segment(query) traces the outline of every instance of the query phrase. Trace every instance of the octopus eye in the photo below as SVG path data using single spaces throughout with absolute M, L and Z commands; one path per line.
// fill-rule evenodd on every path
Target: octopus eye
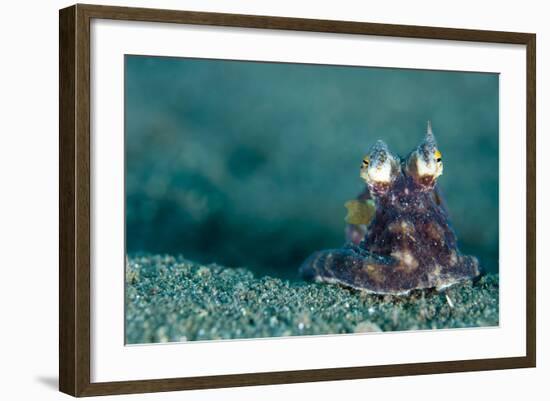
M 438 150 L 436 150 L 434 154 L 435 159 L 438 163 L 442 162 L 442 155 L 440 151 Z
M 362 162 L 362 166 L 360 167 L 364 168 L 367 168 L 370 162 L 369 158 L 367 157 L 365 157 Z

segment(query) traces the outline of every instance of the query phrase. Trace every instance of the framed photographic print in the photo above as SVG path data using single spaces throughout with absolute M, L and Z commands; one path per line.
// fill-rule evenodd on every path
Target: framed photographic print
M 86 5 L 76 5 L 60 11 L 60 391 L 76 396 L 147 392 L 529 367 L 535 367 L 535 34 Z

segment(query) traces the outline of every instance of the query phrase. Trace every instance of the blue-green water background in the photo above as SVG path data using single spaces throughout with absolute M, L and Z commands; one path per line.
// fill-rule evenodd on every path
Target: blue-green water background
M 126 251 L 180 253 L 190 259 L 204 263 L 216 262 L 228 266 L 245 266 L 258 273 L 294 279 L 300 262 L 314 250 L 342 246 L 345 211 L 343 204 L 361 191 L 363 184 L 358 175 L 360 162 L 371 144 L 382 138 L 393 151 L 404 156 L 423 139 L 427 119 L 431 120 L 444 160 L 444 175 L 439 179 L 463 253 L 475 254 L 486 271 L 498 272 L 498 179 L 499 83 L 497 74 L 251 62 L 136 56 L 125 56 Z

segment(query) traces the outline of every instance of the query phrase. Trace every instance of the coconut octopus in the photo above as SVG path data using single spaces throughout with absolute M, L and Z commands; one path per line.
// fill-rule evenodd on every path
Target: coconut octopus
M 406 294 L 415 289 L 435 288 L 439 290 L 463 281 L 472 279 L 480 275 L 478 260 L 472 256 L 463 255 L 458 248 L 456 236 L 449 221 L 449 216 L 437 187 L 437 180 L 443 171 L 442 155 L 438 147 L 429 121 L 427 133 L 420 145 L 403 160 L 391 152 L 383 141 L 377 140 L 361 163 L 360 176 L 366 183 L 365 191 L 356 199 L 345 203 L 348 210 L 346 234 L 346 243 L 342 248 L 317 251 L 305 260 L 300 268 L 301 275 L 306 279 L 337 284 L 377 294 Z

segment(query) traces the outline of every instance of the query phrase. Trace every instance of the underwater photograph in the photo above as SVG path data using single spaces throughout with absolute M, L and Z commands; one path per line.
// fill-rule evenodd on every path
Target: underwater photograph
M 499 74 L 491 73 L 127 55 L 124 62 L 125 160 L 125 344 L 244 339 L 309 335 L 330 335 L 411 330 L 457 329 L 499 326 Z

